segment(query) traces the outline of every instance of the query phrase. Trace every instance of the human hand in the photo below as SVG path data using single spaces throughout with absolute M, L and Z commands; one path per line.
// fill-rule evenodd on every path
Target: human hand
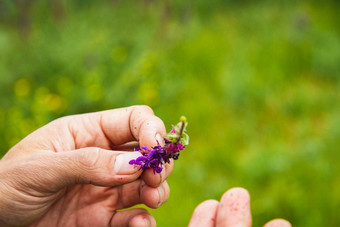
M 250 197 L 248 191 L 242 188 L 232 188 L 225 193 L 222 197 L 220 202 L 213 200 L 208 200 L 203 202 L 196 207 L 193 214 L 190 222 L 188 227 L 196 227 L 200 226 L 209 227 L 250 227 L 252 224 L 250 206 Z M 263 226 L 266 227 L 291 227 L 291 224 L 287 221 L 283 219 L 274 219 Z
M 121 211 L 116 210 L 127 208 L 139 203 L 143 203 L 149 207 L 156 208 L 166 201 L 169 195 L 169 186 L 165 180 L 173 170 L 173 162 L 164 166 L 164 170 L 159 174 L 154 174 L 152 169 L 142 171 L 137 167 L 127 164 L 130 160 L 138 157 L 140 152 L 112 151 L 119 149 L 119 146 L 130 141 L 138 141 L 141 146 L 151 147 L 157 145 L 156 138 L 160 143 L 165 132 L 164 123 L 155 116 L 150 108 L 145 106 L 135 106 L 131 107 L 80 115 L 70 116 L 58 119 L 35 131 L 22 140 L 7 153 L 0 162 L 0 225 L 66 226 L 155 226 L 155 219 L 144 209 L 133 209 Z

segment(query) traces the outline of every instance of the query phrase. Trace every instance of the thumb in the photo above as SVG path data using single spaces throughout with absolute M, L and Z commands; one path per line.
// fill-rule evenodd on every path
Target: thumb
M 140 171 L 138 166 L 130 165 L 129 161 L 142 155 L 138 152 L 125 152 L 105 150 L 95 147 L 86 148 L 59 153 L 55 153 L 59 164 L 56 165 L 57 177 L 57 185 L 64 187 L 68 185 L 79 184 L 92 184 L 100 186 L 115 186 L 134 181 L 141 175 L 142 171 Z

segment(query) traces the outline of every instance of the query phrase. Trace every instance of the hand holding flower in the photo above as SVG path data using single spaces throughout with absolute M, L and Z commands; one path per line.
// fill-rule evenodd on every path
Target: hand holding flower
M 0 226 L 15 225 L 54 226 L 124 226 L 137 224 L 141 226 L 155 226 L 155 219 L 145 209 L 134 209 L 117 211 L 137 204 L 143 203 L 152 208 L 156 208 L 166 201 L 169 195 L 169 187 L 165 180 L 171 172 L 173 167 L 173 162 L 167 163 L 161 173 L 154 174 L 152 169 L 141 170 L 137 167 L 128 164 L 129 160 L 137 158 L 142 155 L 137 152 L 121 151 L 122 145 L 130 141 L 138 141 L 141 146 L 152 147 L 158 145 L 155 138 L 165 134 L 165 128 L 163 122 L 155 116 L 150 108 L 145 106 L 134 106 L 132 107 L 80 115 L 70 116 L 56 120 L 30 134 L 10 150 L 0 162 Z

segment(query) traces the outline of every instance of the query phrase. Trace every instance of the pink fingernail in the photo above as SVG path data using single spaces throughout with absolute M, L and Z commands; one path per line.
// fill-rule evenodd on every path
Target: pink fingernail
M 156 139 L 159 144 L 159 145 L 164 146 L 164 140 L 162 136 L 158 133 L 157 133 L 155 137 Z
M 131 159 L 135 159 L 140 156 L 141 156 L 141 153 L 137 152 L 126 152 L 128 153 L 118 155 L 116 158 L 114 169 L 114 173 L 118 175 L 126 175 L 133 174 L 138 171 L 139 168 L 137 166 L 129 164 L 129 161 L 133 160 Z

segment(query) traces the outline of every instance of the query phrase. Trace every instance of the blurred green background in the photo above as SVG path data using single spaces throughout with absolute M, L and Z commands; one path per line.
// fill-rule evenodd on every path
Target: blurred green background
M 169 180 L 171 195 L 167 203 L 159 209 L 149 211 L 155 216 L 159 226 L 186 226 L 195 206 L 205 199 L 219 199 L 226 189 L 236 186 L 247 187 L 252 197 L 253 226 L 261 226 L 271 218 L 281 217 L 290 220 L 294 226 L 336 226 L 340 224 L 340 149 L 340 4 L 336 1 L 251 1 L 198 0 L 194 1 L 99 1 L 71 0 L 67 1 L 19 0 L 2 0 L 0 5 L 0 129 L 1 157 L 8 149 L 34 130 L 61 116 L 141 104 L 150 105 L 168 127 L 177 122 L 180 115 L 186 115 L 189 121 L 188 131 L 191 138 L 191 144 L 182 154 Z

